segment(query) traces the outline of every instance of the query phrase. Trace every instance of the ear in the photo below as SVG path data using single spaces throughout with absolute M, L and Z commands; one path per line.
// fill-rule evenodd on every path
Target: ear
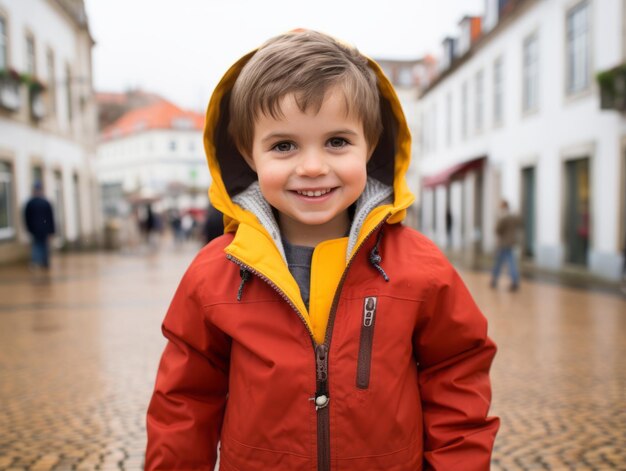
M 366 163 L 370 163 L 369 162 L 373 156 L 374 153 L 376 149 L 376 145 L 372 146 L 370 147 L 372 148 L 368 148 L 368 155 L 366 161 Z
M 378 145 L 380 141 L 380 136 L 376 141 L 370 144 L 368 142 L 368 156 L 366 161 L 368 164 L 372 157 L 375 152 Z

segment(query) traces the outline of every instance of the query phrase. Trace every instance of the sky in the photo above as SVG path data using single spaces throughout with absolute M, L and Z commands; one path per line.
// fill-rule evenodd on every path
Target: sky
M 134 88 L 157 93 L 186 109 L 204 111 L 212 91 L 227 68 L 241 56 L 271 37 L 294 28 L 308 28 L 325 32 L 354 45 L 363 53 L 373 58 L 415 59 L 427 54 L 439 55 L 441 40 L 448 35 L 457 35 L 458 21 L 465 15 L 483 14 L 484 0 L 317 0 L 313 1 L 283 0 L 85 0 L 91 33 L 96 43 L 93 52 L 94 84 L 97 91 L 119 92 Z

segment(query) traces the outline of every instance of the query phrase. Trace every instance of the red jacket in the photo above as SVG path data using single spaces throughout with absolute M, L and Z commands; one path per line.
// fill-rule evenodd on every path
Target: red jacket
M 319 440 L 328 440 L 331 470 L 414 470 L 425 469 L 456 470 L 487 470 L 499 420 L 486 417 L 490 402 L 489 369 L 496 348 L 487 336 L 487 324 L 458 275 L 433 244 L 413 230 L 397 224 L 385 227 L 379 248 L 388 283 L 367 259 L 377 239 L 371 236 L 357 254 L 347 272 L 337 302 L 327 360 L 328 407 L 317 410 L 313 398 L 321 385 L 315 380 L 326 374 L 318 369 L 314 347 L 305 325 L 271 285 L 254 275 L 245 285 L 240 302 L 236 298 L 241 281 L 239 265 L 225 257 L 224 250 L 234 236 L 225 235 L 203 249 L 182 279 L 162 328 L 169 342 L 163 355 L 148 418 L 149 444 L 145 469 L 213 469 L 216 458 L 217 442 L 221 440 L 220 470 L 317 470 Z M 327 416 L 330 437 L 318 436 L 320 410 Z

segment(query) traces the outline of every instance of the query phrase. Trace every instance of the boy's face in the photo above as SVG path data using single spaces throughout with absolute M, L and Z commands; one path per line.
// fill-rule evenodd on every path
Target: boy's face
M 293 95 L 287 95 L 279 102 L 283 116 L 277 119 L 260 114 L 255 124 L 251 158 L 246 159 L 257 174 L 262 192 L 267 201 L 280 212 L 280 226 L 296 239 L 305 237 L 308 231 L 314 230 L 326 238 L 342 237 L 348 229 L 349 220 L 347 210 L 350 205 L 355 202 L 365 188 L 367 176 L 366 167 L 369 154 L 361 120 L 348 114 L 343 92 L 338 88 L 329 89 L 318 113 L 310 110 L 303 114 L 298 107 Z

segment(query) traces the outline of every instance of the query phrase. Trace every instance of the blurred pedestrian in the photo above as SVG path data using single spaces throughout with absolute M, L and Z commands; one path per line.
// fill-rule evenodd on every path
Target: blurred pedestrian
M 451 210 L 449 206 L 448 206 L 446 210 L 445 226 L 446 230 L 446 247 L 451 249 L 452 245 L 452 237 L 453 219 Z
M 185 235 L 183 230 L 182 221 L 181 215 L 178 209 L 173 209 L 169 215 L 169 219 L 170 227 L 172 232 L 175 245 L 179 245 L 183 243 L 185 239 Z
M 53 209 L 51 203 L 44 197 L 42 183 L 38 181 L 33 186 L 33 194 L 26 204 L 24 212 L 24 221 L 27 229 L 31 236 L 31 248 L 32 266 L 40 268 L 49 269 L 49 237 L 55 233 L 55 229 Z
M 158 249 L 159 241 L 159 234 L 163 228 L 162 221 L 160 217 L 153 209 L 151 204 L 146 204 L 145 208 L 144 216 L 141 223 L 141 226 L 144 233 L 145 242 L 150 250 L 151 251 Z
M 189 240 L 192 239 L 195 222 L 194 218 L 190 212 L 186 212 L 182 217 L 181 224 L 181 229 L 185 240 Z
M 497 244 L 497 248 L 494 266 L 492 272 L 491 287 L 496 289 L 502 266 L 507 263 L 511 281 L 510 290 L 515 291 L 519 290 L 520 278 L 515 255 L 514 250 L 518 240 L 518 233 L 522 226 L 522 222 L 519 216 L 511 213 L 508 202 L 503 200 L 500 207 L 501 213 L 496 226 Z
M 210 203 L 207 210 L 206 216 L 203 227 L 203 232 L 204 240 L 205 244 L 207 244 L 217 237 L 223 235 L 224 231 L 223 218 L 223 214 L 212 205 Z

